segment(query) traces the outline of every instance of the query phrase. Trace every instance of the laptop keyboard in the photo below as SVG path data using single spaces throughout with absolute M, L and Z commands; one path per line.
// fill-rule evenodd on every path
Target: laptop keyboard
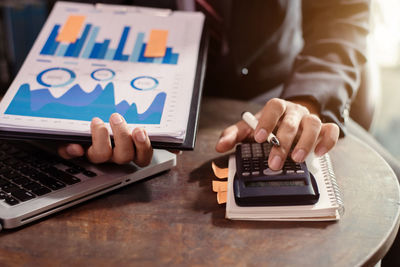
M 78 183 L 83 180 L 75 176 L 79 174 L 89 178 L 97 176 L 97 174 L 82 167 L 72 162 L 48 153 L 28 143 L 22 142 L 13 142 L 0 140 L 0 200 L 11 206 L 36 198 Z

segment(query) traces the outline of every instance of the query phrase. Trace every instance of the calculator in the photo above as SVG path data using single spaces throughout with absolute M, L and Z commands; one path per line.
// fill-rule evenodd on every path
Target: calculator
M 234 191 L 235 201 L 238 206 L 265 206 L 298 205 L 307 205 L 316 203 L 319 198 L 319 193 L 316 181 L 312 174 L 308 171 L 306 163 L 296 163 L 289 156 L 286 160 L 282 169 L 277 171 L 269 169 L 268 164 L 268 159 L 269 153 L 272 147 L 269 143 L 243 143 L 236 146 L 236 172 L 233 183 Z

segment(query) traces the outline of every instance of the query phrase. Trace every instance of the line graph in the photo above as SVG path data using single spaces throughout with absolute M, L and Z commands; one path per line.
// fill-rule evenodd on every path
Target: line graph
M 160 124 L 165 104 L 167 94 L 164 91 L 157 94 L 149 107 L 142 113 L 138 113 L 137 104 L 135 103 L 130 104 L 124 100 L 116 105 L 115 100 L 114 86 L 111 81 L 103 88 L 99 83 L 90 93 L 86 93 L 79 84 L 73 85 L 65 94 L 58 98 L 54 97 L 47 88 L 34 90 L 30 91 L 30 85 L 26 83 L 21 85 L 18 91 L 5 112 L 5 114 L 25 116 L 29 116 L 49 118 L 68 119 L 76 120 L 91 121 L 93 117 L 98 117 L 107 123 L 111 114 L 117 112 L 124 116 L 127 123 L 146 124 Z

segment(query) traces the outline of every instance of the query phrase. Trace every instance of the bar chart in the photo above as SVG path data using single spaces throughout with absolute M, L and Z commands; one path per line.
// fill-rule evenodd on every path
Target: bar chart
M 63 25 L 59 24 L 54 25 L 41 50 L 39 55 L 48 55 L 58 57 L 94 59 L 113 61 L 121 61 L 147 63 L 166 64 L 174 65 L 178 64 L 179 53 L 173 53 L 173 48 L 167 46 L 168 30 L 151 29 L 148 35 L 148 41 L 145 42 L 146 36 L 146 32 L 138 32 L 135 34 L 131 34 L 132 26 L 124 26 L 121 30 L 120 38 L 116 47 L 111 47 L 111 38 L 98 41 L 97 38 L 102 28 L 94 25 L 90 23 L 84 24 L 85 16 L 72 16 L 71 14 Z M 124 49 L 127 42 L 128 38 L 135 38 L 133 49 L 130 53 L 124 53 Z

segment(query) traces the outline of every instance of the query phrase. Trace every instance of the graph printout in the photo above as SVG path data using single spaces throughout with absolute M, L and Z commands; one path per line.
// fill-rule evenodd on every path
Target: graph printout
M 174 142 L 181 142 L 185 134 L 193 89 L 200 41 L 204 18 L 202 14 L 193 12 L 170 12 L 159 10 L 109 5 L 96 6 L 88 4 L 57 2 L 22 67 L 0 104 L 0 127 L 21 131 L 28 129 L 37 132 L 86 135 L 90 134 L 90 121 L 97 116 L 107 123 L 111 114 L 117 112 L 123 116 L 131 128 L 139 126 L 145 128 L 153 140 L 170 139 Z

